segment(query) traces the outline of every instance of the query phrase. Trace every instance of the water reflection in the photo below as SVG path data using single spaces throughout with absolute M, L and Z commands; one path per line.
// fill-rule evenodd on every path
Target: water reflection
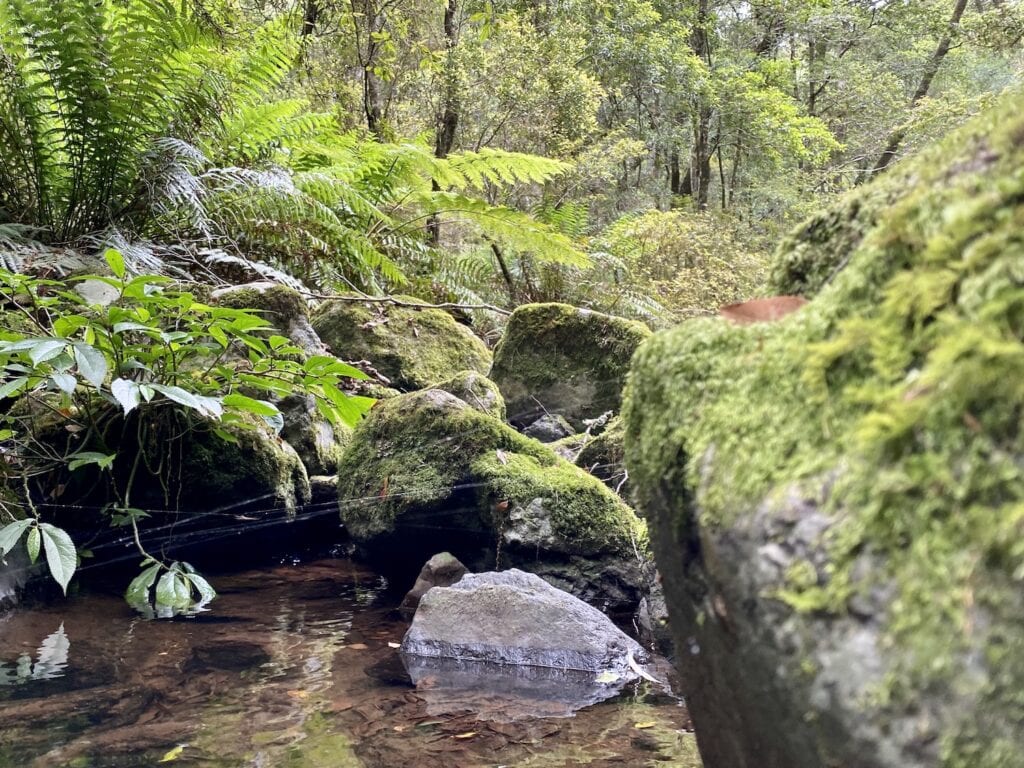
M 36 660 L 33 664 L 32 657 L 27 653 L 22 653 L 13 664 L 0 661 L 0 686 L 17 686 L 31 681 L 50 680 L 63 676 L 68 663 L 70 644 L 62 622 L 58 629 L 43 639 L 36 651 Z
M 572 717 L 579 710 L 617 696 L 628 682 L 625 678 L 613 675 L 604 676 L 588 672 L 532 666 L 520 666 L 405 654 L 400 654 L 407 670 L 432 715 L 443 715 L 472 710 L 481 721 L 510 722 L 539 717 L 552 718 Z
M 331 560 L 217 578 L 218 599 L 201 615 L 169 621 L 144 621 L 115 594 L 86 594 L 8 616 L 0 625 L 0 686 L 0 768 L 122 768 L 157 765 L 169 750 L 184 745 L 172 764 L 184 768 L 452 768 L 474 768 L 498 765 L 563 765 L 584 753 L 632 766 L 660 765 L 697 766 L 688 756 L 692 739 L 682 731 L 688 722 L 685 710 L 670 702 L 658 702 L 628 689 L 616 699 L 562 716 L 577 705 L 566 701 L 564 681 L 525 690 L 513 680 L 508 687 L 519 708 L 517 712 L 473 692 L 468 669 L 464 692 L 425 684 L 415 690 L 402 670 L 384 670 L 388 664 L 402 666 L 391 644 L 400 641 L 408 626 L 394 615 L 395 605 L 378 576 L 344 560 Z M 636 731 L 635 723 L 654 721 L 657 727 Z M 494 714 L 524 716 L 505 724 Z

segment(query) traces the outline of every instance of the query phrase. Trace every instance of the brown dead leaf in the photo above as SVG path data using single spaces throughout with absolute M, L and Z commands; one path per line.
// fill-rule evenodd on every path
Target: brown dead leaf
M 809 302 L 801 296 L 776 296 L 728 305 L 720 308 L 719 314 L 723 317 L 738 325 L 747 325 L 759 322 L 774 322 L 796 311 Z

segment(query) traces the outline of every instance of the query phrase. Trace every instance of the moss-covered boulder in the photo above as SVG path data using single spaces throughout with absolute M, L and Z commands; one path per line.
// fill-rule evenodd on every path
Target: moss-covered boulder
M 892 170 L 882 184 L 888 207 L 842 204 L 834 210 L 836 242 L 810 231 L 814 250 L 831 254 L 815 300 L 777 323 L 737 327 L 721 320 L 699 320 L 653 337 L 637 354 L 624 409 L 627 461 L 638 507 L 651 524 L 652 544 L 662 573 L 688 702 L 707 768 L 819 768 L 823 766 L 985 768 L 1020 766 L 1024 752 L 1024 589 L 1024 429 L 1024 97 L 1017 94 L 921 156 Z M 802 241 L 797 237 L 780 256 L 787 261 Z
M 411 579 L 425 559 L 436 551 L 447 550 L 472 568 L 519 567 L 541 574 L 583 598 L 602 602 L 617 610 L 631 609 L 638 602 L 643 582 L 644 527 L 632 510 L 591 476 L 556 456 L 552 451 L 445 391 L 430 389 L 379 402 L 356 431 L 339 464 L 339 496 L 342 520 L 351 535 L 380 566 Z
M 62 517 L 66 506 L 80 504 L 91 510 L 123 495 L 129 487 L 132 506 L 183 515 L 182 519 L 208 512 L 264 513 L 289 517 L 311 498 L 308 476 L 299 456 L 290 445 L 255 419 L 251 428 L 227 426 L 165 408 L 138 409 L 127 418 L 116 413 L 99 411 L 93 414 L 98 430 L 67 430 L 68 418 L 50 409 L 39 409 L 34 426 L 36 440 L 25 459 L 31 463 L 34 456 L 52 466 L 52 471 L 31 479 L 36 503 Z M 85 451 L 118 454 L 109 474 L 99 475 L 91 465 L 69 474 L 62 462 L 54 464 L 47 459 Z M 218 526 L 224 522 L 210 517 L 205 523 Z M 74 514 L 85 524 L 92 524 L 82 513 Z M 74 527 L 75 520 L 60 520 Z M 228 439 L 214 433 L 218 428 Z
M 438 309 L 419 309 L 385 303 L 351 301 L 351 297 L 340 297 L 321 305 L 312 318 L 313 327 L 335 355 L 347 361 L 366 361 L 378 372 L 391 381 L 391 386 L 403 391 L 413 391 L 448 379 L 458 372 L 468 370 L 486 374 L 491 364 L 491 351 L 469 328 L 460 324 L 448 313 Z M 398 297 L 414 304 L 418 300 L 408 297 Z
M 315 399 L 312 395 L 295 394 L 281 399 L 276 403 L 285 422 L 280 435 L 298 454 L 309 475 L 331 475 L 335 473 L 343 448 L 351 438 L 352 429 L 344 425 L 332 425 L 318 411 Z
M 475 371 L 461 371 L 451 378 L 431 386 L 432 389 L 438 389 L 454 395 L 482 413 L 492 416 L 500 420 L 505 420 L 506 406 L 503 398 L 497 386 L 485 376 Z
M 584 419 L 594 418 L 608 411 L 618 411 L 630 359 L 639 344 L 651 334 L 648 328 L 641 323 L 566 305 L 553 303 L 524 305 L 515 310 L 496 349 L 490 377 L 498 386 L 505 398 L 510 421 L 520 427 L 529 425 L 546 412 L 564 416 L 576 429 L 584 429 Z
M 308 354 L 324 354 L 324 344 L 311 326 L 308 303 L 296 290 L 280 284 L 267 281 L 222 288 L 211 293 L 211 300 L 218 305 L 233 309 L 250 310 L 263 315 L 269 324 Z

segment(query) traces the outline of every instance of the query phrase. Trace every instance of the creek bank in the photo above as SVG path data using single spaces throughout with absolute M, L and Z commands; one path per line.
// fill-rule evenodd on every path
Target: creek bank
M 1024 244 L 1024 98 L 1016 93 L 942 142 L 810 222 L 781 247 L 776 278 L 783 291 L 805 290 L 814 300 L 779 322 L 738 327 L 721 320 L 696 320 L 651 338 L 636 355 L 624 408 L 626 457 L 638 507 L 651 524 L 652 543 L 664 583 L 684 686 L 706 768 L 818 768 L 827 764 L 872 768 L 1016 768 L 1024 751 L 1020 690 L 1024 689 L 1024 553 L 1020 547 L 1024 478 L 1022 430 L 1024 351 Z

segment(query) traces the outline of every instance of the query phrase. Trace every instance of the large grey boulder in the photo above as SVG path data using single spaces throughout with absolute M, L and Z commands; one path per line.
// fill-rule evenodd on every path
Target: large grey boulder
M 536 575 L 513 569 L 508 571 L 466 575 L 453 586 L 433 588 L 425 594 L 401 646 L 403 654 L 596 673 L 610 673 L 623 678 L 636 677 L 633 665 L 646 660 L 646 653 L 638 643 L 624 634 L 600 611 L 567 593 L 552 586 Z
M 325 348 L 311 324 L 308 302 L 295 290 L 286 286 L 268 281 L 262 281 L 217 289 L 211 295 L 211 299 L 215 304 L 233 309 L 250 310 L 264 316 L 268 324 L 308 354 L 324 354 Z
M 528 425 L 547 412 L 561 414 L 579 431 L 585 427 L 584 421 L 610 411 L 618 411 L 631 357 L 636 349 L 651 333 L 642 323 L 562 304 L 525 304 L 515 310 L 495 351 L 490 377 L 498 386 L 505 398 L 509 419 L 517 428 Z

